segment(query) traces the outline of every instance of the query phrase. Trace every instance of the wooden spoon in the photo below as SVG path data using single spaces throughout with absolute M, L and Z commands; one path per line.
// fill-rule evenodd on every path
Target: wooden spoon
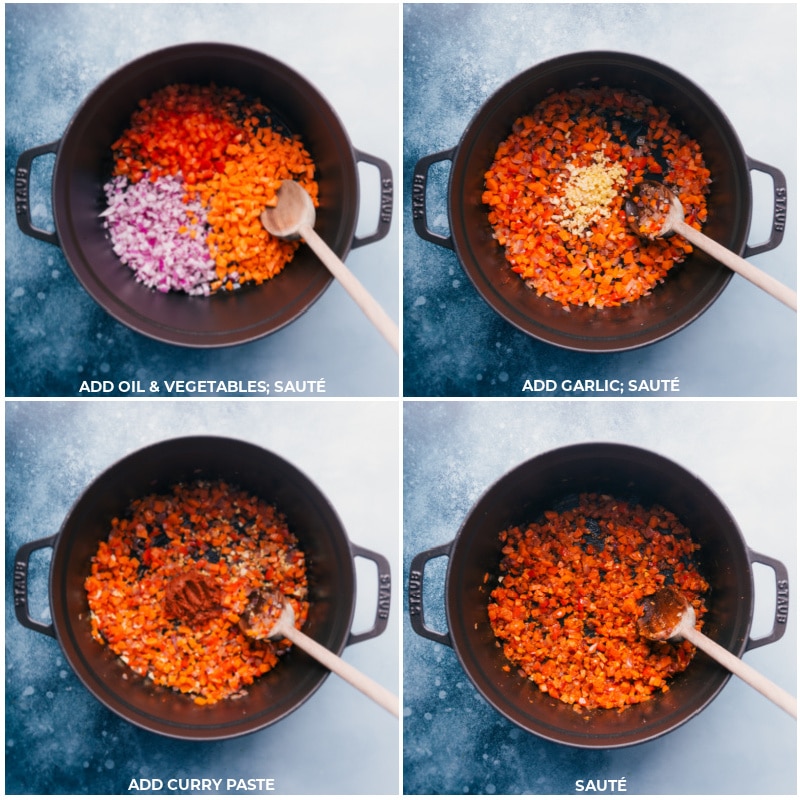
M 695 613 L 693 608 L 675 587 L 663 587 L 642 601 L 643 614 L 638 621 L 639 633 L 647 638 L 658 641 L 664 641 L 673 638 L 684 638 L 703 651 L 780 707 L 796 719 L 797 715 L 797 702 L 795 698 L 695 628 Z
M 652 239 L 677 233 L 721 263 L 751 282 L 792 309 L 797 311 L 797 296 L 796 292 L 685 222 L 682 204 L 676 195 L 664 185 L 653 181 L 642 181 L 635 189 L 637 195 L 626 200 L 626 214 L 630 225 L 637 234 Z
M 294 609 L 284 596 L 277 592 L 255 595 L 239 622 L 241 629 L 248 637 L 256 639 L 287 639 L 303 650 L 394 715 L 399 718 L 399 699 L 383 687 L 362 673 L 335 654 L 296 628 Z
M 354 275 L 314 230 L 316 214 L 312 199 L 305 189 L 297 182 L 284 180 L 277 193 L 277 206 L 266 208 L 261 215 L 261 221 L 268 232 L 277 237 L 289 239 L 302 238 L 350 295 L 395 351 L 399 353 L 399 331 L 394 322 Z

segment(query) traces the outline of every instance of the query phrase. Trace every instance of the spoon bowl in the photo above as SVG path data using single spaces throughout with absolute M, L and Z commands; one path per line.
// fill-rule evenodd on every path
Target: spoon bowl
M 641 604 L 642 614 L 637 622 L 638 630 L 643 637 L 656 641 L 663 641 L 676 638 L 685 639 L 710 656 L 784 710 L 796 719 L 797 715 L 797 703 L 794 697 L 695 628 L 696 621 L 694 609 L 679 590 L 673 586 L 667 586 L 657 590 L 654 594 L 644 598 Z
M 678 197 L 666 185 L 653 181 L 645 180 L 636 186 L 635 194 L 628 197 L 625 204 L 627 222 L 639 236 L 650 239 L 665 237 L 676 231 L 676 226 L 685 221 L 684 209 Z
M 638 619 L 637 624 L 640 634 L 646 638 L 656 641 L 665 641 L 672 638 L 679 637 L 685 638 L 682 632 L 682 628 L 695 627 L 696 619 L 694 609 L 680 592 L 672 587 L 664 587 L 644 599 L 641 604 L 642 616 Z
M 284 628 L 296 628 L 296 618 L 293 606 L 284 595 L 278 592 L 264 592 L 252 594 L 247 607 L 239 620 L 239 627 L 247 637 L 258 640 L 285 638 Z
M 275 206 L 264 209 L 261 216 L 262 223 L 268 232 L 277 237 L 287 239 L 298 239 L 301 235 L 300 231 L 303 226 L 313 227 L 316 220 L 316 211 L 311 196 L 300 184 L 294 181 L 283 181 L 277 192 L 277 201 Z
M 792 309 L 797 311 L 797 297 L 796 292 L 707 236 L 686 222 L 683 207 L 678 197 L 664 184 L 651 181 L 642 181 L 625 203 L 626 217 L 629 225 L 637 235 L 652 239 L 675 234 L 681 235 L 688 241 Z

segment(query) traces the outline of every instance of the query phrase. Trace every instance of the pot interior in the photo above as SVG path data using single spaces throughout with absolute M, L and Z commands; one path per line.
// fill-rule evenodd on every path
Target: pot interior
M 727 649 L 740 656 L 745 650 L 752 615 L 752 581 L 748 552 L 734 520 L 719 499 L 695 477 L 676 464 L 653 453 L 622 445 L 598 443 L 572 446 L 547 453 L 517 467 L 490 488 L 471 511 L 455 541 L 448 566 L 446 600 L 448 626 L 455 651 L 471 680 L 495 708 L 522 728 L 557 742 L 582 747 L 609 748 L 639 743 L 666 733 L 698 713 L 714 698 L 729 678 L 729 673 L 702 653 L 697 653 L 686 670 L 670 680 L 670 691 L 621 711 L 599 709 L 582 714 L 540 692 L 535 684 L 501 668 L 508 663 L 497 644 L 486 613 L 489 595 L 496 582 L 502 550 L 497 534 L 511 525 L 534 522 L 546 510 L 566 505 L 584 491 L 604 492 L 648 506 L 657 503 L 678 515 L 700 547 L 698 562 L 710 586 L 703 631 Z M 484 573 L 491 575 L 484 585 Z
M 559 303 L 537 296 L 508 266 L 501 247 L 494 239 L 482 199 L 484 174 L 493 161 L 497 146 L 510 134 L 513 122 L 554 91 L 605 85 L 637 91 L 669 111 L 673 122 L 698 141 L 712 176 L 705 233 L 738 254 L 746 246 L 751 210 L 751 186 L 745 155 L 729 121 L 707 95 L 675 71 L 644 58 L 622 54 L 589 52 L 552 59 L 519 75 L 495 93 L 474 118 L 457 149 L 450 176 L 449 210 L 452 239 L 461 263 L 482 297 L 505 319 L 532 336 L 569 349 L 600 352 L 622 351 L 649 344 L 671 335 L 699 316 L 716 298 L 731 278 L 731 273 L 698 250 L 670 272 L 666 280 L 648 296 L 616 308 L 573 307 L 566 313 Z
M 236 87 L 247 94 L 259 97 L 289 132 L 300 136 L 315 162 L 320 191 L 316 230 L 342 260 L 350 250 L 358 217 L 358 175 L 353 148 L 335 112 L 311 84 L 283 64 L 261 53 L 223 44 L 190 44 L 158 51 L 126 65 L 99 85 L 77 112 L 62 139 L 57 156 L 53 184 L 53 207 L 57 233 L 67 261 L 89 294 L 115 318 L 139 332 L 161 341 L 187 346 L 212 347 L 246 342 L 277 330 L 300 315 L 321 295 L 332 279 L 307 246 L 302 246 L 282 274 L 260 286 L 203 298 L 175 292 L 163 293 L 141 286 L 115 255 L 99 214 L 106 206 L 102 187 L 111 175 L 111 145 L 127 127 L 139 100 L 168 85 L 178 82 Z
M 88 604 L 83 584 L 100 540 L 107 538 L 111 518 L 125 513 L 130 501 L 153 491 L 166 490 L 180 480 L 223 478 L 273 504 L 284 514 L 307 557 L 310 609 L 304 631 L 334 652 L 340 653 L 348 640 L 355 604 L 355 572 L 349 542 L 335 511 L 313 483 L 298 470 L 278 456 L 247 443 L 217 437 L 192 437 L 163 442 L 133 453 L 104 472 L 84 492 L 66 518 L 55 546 L 51 568 L 51 609 L 56 632 L 69 662 L 90 691 L 102 702 L 128 721 L 155 732 L 180 738 L 217 739 L 240 735 L 276 722 L 306 700 L 322 684 L 328 672 L 296 647 L 281 658 L 277 666 L 250 686 L 246 696 L 199 707 L 188 696 L 154 685 L 131 672 L 109 649 L 100 645 L 91 636 Z

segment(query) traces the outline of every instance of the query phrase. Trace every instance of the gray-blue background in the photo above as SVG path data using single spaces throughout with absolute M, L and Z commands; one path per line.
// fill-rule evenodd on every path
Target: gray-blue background
M 281 60 L 316 87 L 336 111 L 355 148 L 388 161 L 399 187 L 399 11 L 396 5 L 234 4 L 7 4 L 6 11 L 6 308 L 7 396 L 77 396 L 82 379 L 159 381 L 172 378 L 295 380 L 325 378 L 328 396 L 397 396 L 399 387 L 399 360 L 342 288 L 334 283 L 305 314 L 286 328 L 254 343 L 218 350 L 197 351 L 156 342 L 133 332 L 108 316 L 79 285 L 58 247 L 22 235 L 13 214 L 13 174 L 19 152 L 59 139 L 82 101 L 109 74 L 132 59 L 169 45 L 201 41 L 225 42 L 255 49 Z M 396 321 L 399 316 L 399 224 L 396 218 L 386 239 L 353 250 L 346 264 Z M 52 230 L 50 199 L 52 156 L 35 160 L 31 204 L 37 226 Z M 362 166 L 361 217 L 357 231 L 360 236 L 374 231 L 380 202 L 376 169 Z
M 650 57 L 677 70 L 705 90 L 728 117 L 748 155 L 778 167 L 787 175 L 790 220 L 783 243 L 775 250 L 752 258 L 754 263 L 795 289 L 796 285 L 796 4 L 544 3 L 516 4 L 408 4 L 403 7 L 404 49 L 404 174 L 406 182 L 403 243 L 404 293 L 404 395 L 409 396 L 522 396 L 526 378 L 637 379 L 680 378 L 681 396 L 794 396 L 796 392 L 796 314 L 736 275 L 715 304 L 699 320 L 666 341 L 628 353 L 604 355 L 576 353 L 535 341 L 496 315 L 476 291 L 453 252 L 418 238 L 411 225 L 410 182 L 417 159 L 454 147 L 484 102 L 507 81 L 543 60 L 576 51 L 617 50 Z M 448 234 L 446 198 L 449 161 L 433 167 L 428 184 L 428 223 L 435 232 Z M 754 207 L 750 243 L 766 240 L 772 213 L 772 182 L 754 174 Z
M 797 419 L 795 401 L 693 401 L 611 402 L 568 400 L 518 401 L 407 401 L 404 405 L 404 569 L 406 581 L 412 556 L 453 539 L 478 498 L 506 472 L 540 453 L 569 444 L 590 441 L 624 442 L 662 454 L 696 475 L 727 505 L 749 548 L 782 561 L 789 570 L 791 598 L 796 596 Z M 717 698 L 699 715 L 669 735 L 645 744 L 617 750 L 588 751 L 554 744 L 522 731 L 491 708 L 476 691 L 450 648 L 419 636 L 409 627 L 406 596 L 404 619 L 404 792 L 411 794 L 574 794 L 576 780 L 627 779 L 627 794 L 759 795 L 796 793 L 797 765 L 796 721 L 737 678 L 731 678 Z M 782 640 L 748 652 L 744 660 L 792 693 L 796 693 L 797 609 L 792 599 L 787 630 Z M 447 631 L 442 598 L 447 558 L 430 560 L 425 576 L 425 622 L 434 630 Z M 771 629 L 775 606 L 775 582 L 771 569 L 755 565 L 755 614 L 751 635 L 758 638 Z
M 277 453 L 306 474 L 320 489 L 336 511 L 351 541 L 387 556 L 393 573 L 393 599 L 387 631 L 375 638 L 346 648 L 341 657 L 391 690 L 399 693 L 399 410 L 396 403 L 384 401 L 277 402 L 217 401 L 54 401 L 6 401 L 6 586 L 11 587 L 11 561 L 20 544 L 55 534 L 81 492 L 111 463 L 148 444 L 181 435 L 212 434 L 244 439 Z M 399 790 L 399 723 L 393 716 L 333 674 L 310 699 L 288 717 L 261 732 L 219 743 L 194 743 L 168 739 L 137 729 L 110 713 L 82 687 L 54 639 L 22 627 L 16 620 L 9 595 L 5 615 L 6 794 L 125 794 L 132 778 L 203 778 L 274 778 L 274 794 L 393 794 Z M 356 559 L 358 585 L 353 632 L 369 628 L 376 614 L 377 590 L 374 564 L 361 558 Z M 47 584 L 50 550 L 41 550 L 32 561 L 30 599 L 33 617 L 48 622 Z

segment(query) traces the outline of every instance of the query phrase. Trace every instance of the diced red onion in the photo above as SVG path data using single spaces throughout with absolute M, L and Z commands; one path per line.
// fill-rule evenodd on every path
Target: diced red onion
M 114 251 L 123 263 L 133 270 L 137 281 L 163 292 L 175 290 L 197 295 L 210 293 L 210 283 L 216 279 L 215 263 L 210 255 L 206 239 L 208 228 L 205 209 L 198 200 L 184 202 L 185 191 L 182 176 L 159 176 L 153 183 L 146 177 L 136 183 L 130 183 L 125 176 L 115 177 L 104 186 L 108 207 L 101 215 L 110 234 Z

